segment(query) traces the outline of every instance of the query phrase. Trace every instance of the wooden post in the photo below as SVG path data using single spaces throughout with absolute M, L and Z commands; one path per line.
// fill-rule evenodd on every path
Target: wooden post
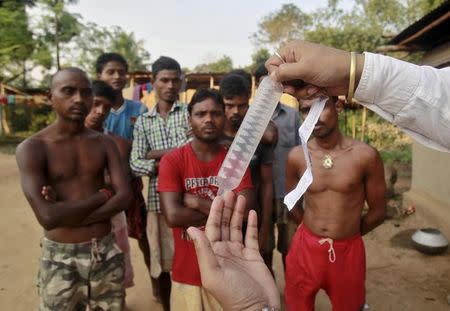
M 252 80 L 251 91 L 252 99 L 255 95 L 256 89 L 256 80 L 254 75 L 252 75 Z
M 185 74 L 184 79 L 185 86 L 184 89 L 183 98 L 183 102 L 184 104 L 188 104 L 188 92 L 189 76 L 188 78 Z
M 0 135 L 1 137 L 4 133 L 3 122 L 3 116 L 4 114 L 3 109 L 4 109 L 2 104 L 0 104 Z M 0 96 L 6 95 L 5 94 L 5 92 L 4 87 L 2 83 L 0 83 Z
M 355 111 L 353 111 L 352 114 L 352 138 L 355 139 L 356 137 L 356 120 Z
M 214 76 L 212 75 L 210 75 L 210 88 L 213 88 L 214 86 Z
M 3 122 L 0 122 L 0 136 L 3 136 L 4 131 L 3 128 Z M 0 106 L 0 120 L 4 119 L 3 118 L 3 108 L 1 104 Z
M 361 137 L 361 141 L 364 141 L 365 133 L 366 122 L 367 116 L 367 111 L 366 107 L 363 107 L 362 116 L 362 122 Z
M 346 109 L 345 108 L 343 112 L 342 112 L 344 115 L 344 132 L 347 137 L 348 134 L 348 116 L 347 118 L 348 110 Z

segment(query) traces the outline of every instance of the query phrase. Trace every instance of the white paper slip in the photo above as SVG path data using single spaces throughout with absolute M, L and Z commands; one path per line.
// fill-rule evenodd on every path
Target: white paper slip
M 328 97 L 317 98 L 313 104 L 306 118 L 302 124 L 299 129 L 299 134 L 302 148 L 306 162 L 307 166 L 306 170 L 300 179 L 297 185 L 291 192 L 286 195 L 284 199 L 284 203 L 290 211 L 306 191 L 311 184 L 313 180 L 311 160 L 309 152 L 307 145 L 308 141 L 324 107 Z

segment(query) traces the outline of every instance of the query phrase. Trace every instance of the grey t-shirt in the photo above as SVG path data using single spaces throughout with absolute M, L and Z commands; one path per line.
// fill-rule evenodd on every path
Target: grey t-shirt
M 298 129 L 301 123 L 300 120 L 299 112 L 295 109 L 281 103 L 278 103 L 273 115 L 272 120 L 278 128 L 278 142 L 274 150 L 273 172 L 274 180 L 274 198 L 279 199 L 283 199 L 285 195 L 285 168 L 289 151 L 294 147 L 300 144 L 300 139 L 298 133 Z

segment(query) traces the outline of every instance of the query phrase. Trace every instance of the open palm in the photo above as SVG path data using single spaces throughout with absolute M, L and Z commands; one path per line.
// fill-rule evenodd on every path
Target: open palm
M 236 200 L 234 193 L 228 192 L 223 197 L 218 197 L 213 201 L 207 222 L 205 233 L 192 227 L 187 230 L 194 241 L 201 273 L 202 286 L 216 298 L 226 310 L 257 310 L 267 306 L 278 308 L 280 304 L 279 295 L 273 277 L 264 263 L 258 248 L 257 213 L 250 210 L 244 246 L 243 240 L 242 229 L 245 207 L 245 198 L 241 196 Z

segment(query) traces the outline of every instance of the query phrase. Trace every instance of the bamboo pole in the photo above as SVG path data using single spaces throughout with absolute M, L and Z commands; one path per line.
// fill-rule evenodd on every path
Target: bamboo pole
M 256 91 L 256 80 L 254 75 L 252 75 L 252 78 L 251 93 L 252 96 L 250 97 L 254 98 Z
M 352 138 L 355 139 L 356 137 L 356 120 L 355 111 L 353 111 L 352 114 Z
M 3 120 L 4 111 L 3 105 L 0 104 L 0 135 L 1 137 L 4 133 Z M 5 95 L 5 91 L 4 87 L 2 83 L 0 83 L 0 96 L 4 96 Z
M 347 137 L 348 134 L 348 116 L 347 118 L 348 110 L 346 109 L 343 111 L 344 115 L 344 132 Z
M 362 122 L 361 137 L 361 141 L 364 141 L 365 133 L 366 124 L 367 114 L 367 108 L 365 107 L 363 107 L 362 116 Z
M 4 132 L 3 126 L 3 122 L 0 122 L 0 136 L 3 136 Z M 0 120 L 3 120 L 3 105 L 0 105 Z

